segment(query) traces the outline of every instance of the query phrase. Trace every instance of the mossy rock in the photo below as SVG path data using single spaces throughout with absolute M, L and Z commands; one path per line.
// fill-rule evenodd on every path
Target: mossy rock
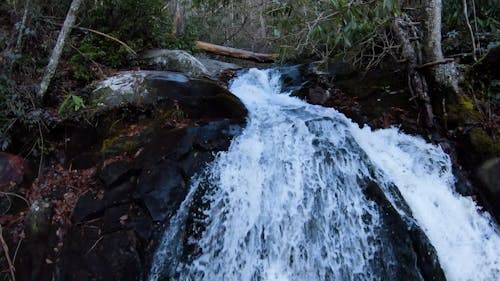
M 469 133 L 469 139 L 471 144 L 476 152 L 479 153 L 482 159 L 487 159 L 500 156 L 500 142 L 496 141 L 490 136 L 480 128 L 473 128 Z
M 467 123 L 471 121 L 475 121 L 480 120 L 481 116 L 475 109 L 474 102 L 471 98 L 465 95 L 459 95 L 454 103 L 452 102 L 447 105 L 448 122 L 452 123 L 456 123 L 456 126 L 462 126 Z
M 50 202 L 38 199 L 31 205 L 29 211 L 27 219 L 27 232 L 30 238 L 34 240 L 40 240 L 45 238 L 48 236 L 51 224 L 52 212 L 52 205 Z

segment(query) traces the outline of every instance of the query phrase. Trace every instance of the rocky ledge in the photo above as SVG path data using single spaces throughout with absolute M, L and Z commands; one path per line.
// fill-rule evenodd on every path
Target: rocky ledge
M 202 170 L 208 162 L 213 160 L 217 152 L 227 150 L 232 138 L 239 133 L 244 125 L 247 111 L 239 99 L 220 86 L 208 80 L 189 78 L 181 73 L 150 71 L 124 72 L 99 83 L 90 95 L 91 101 L 79 122 L 68 121 L 62 129 L 66 136 L 65 154 L 60 159 L 64 167 L 54 168 L 39 186 L 58 188 L 58 192 L 46 192 L 47 196 L 40 196 L 40 208 L 32 208 L 28 215 L 28 236 L 20 248 L 16 265 L 18 280 L 141 280 L 145 278 L 161 227 L 166 224 L 184 199 L 189 189 L 191 177 Z M 65 180 L 66 185 L 49 183 L 57 175 L 70 178 L 75 169 L 87 176 L 85 181 Z

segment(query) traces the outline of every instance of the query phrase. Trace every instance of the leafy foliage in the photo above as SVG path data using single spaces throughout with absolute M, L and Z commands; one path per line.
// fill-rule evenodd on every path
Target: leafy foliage
M 388 21 L 398 10 L 398 0 L 368 1 L 359 0 L 350 1 L 344 0 L 321 0 L 317 1 L 309 0 L 287 0 L 272 7 L 268 13 L 274 17 L 274 28 L 273 33 L 281 44 L 285 58 L 297 55 L 311 55 L 326 58 L 338 53 L 344 53 L 353 47 L 357 46 L 368 38 L 375 35 L 380 29 L 384 29 Z
M 61 114 L 67 114 L 73 111 L 75 112 L 80 110 L 81 109 L 85 108 L 84 100 L 80 97 L 72 94 L 68 94 L 64 99 L 60 105 L 58 109 L 58 113 Z
M 476 33 L 477 39 L 487 37 L 488 41 L 500 41 L 500 1 L 494 0 L 468 0 L 469 19 L 473 28 L 474 33 Z M 468 50 L 463 50 L 464 44 L 471 44 L 466 25 L 462 1 L 445 0 L 443 3 L 443 34 L 445 34 L 444 45 L 445 52 L 462 52 Z M 477 36 L 479 33 L 484 34 L 484 36 Z M 466 45 L 470 49 L 471 47 Z

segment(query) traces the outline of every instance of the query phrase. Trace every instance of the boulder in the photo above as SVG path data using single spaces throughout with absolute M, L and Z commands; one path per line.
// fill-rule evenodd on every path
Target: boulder
M 129 106 L 148 106 L 177 105 L 184 115 L 190 118 L 230 118 L 240 122 L 246 118 L 247 110 L 238 98 L 222 87 L 217 84 L 205 79 L 190 79 L 186 76 L 179 73 L 156 71 L 125 71 L 98 83 L 96 89 L 90 94 L 90 107 L 92 112 L 104 112 L 114 109 Z
M 210 74 L 212 76 L 216 76 L 222 73 L 227 70 L 237 70 L 242 69 L 242 67 L 236 64 L 224 62 L 216 60 L 205 58 L 198 58 L 198 59 L 206 68 Z
M 477 175 L 484 188 L 481 191 L 483 200 L 484 200 L 488 209 L 492 212 L 496 219 L 500 222 L 500 157 L 495 157 L 484 162 L 477 171 Z
M 77 223 L 86 220 L 90 220 L 101 216 L 104 211 L 104 201 L 97 198 L 91 194 L 85 194 L 79 198 L 75 207 L 72 214 L 72 220 Z
M 211 75 L 211 73 L 200 60 L 199 60 L 185 51 L 179 50 L 156 49 L 154 50 L 150 50 L 143 53 L 140 58 L 140 63 L 146 66 L 148 66 L 156 70 L 160 70 L 181 72 L 193 77 L 207 77 Z
M 173 162 L 167 160 L 162 162 L 143 171 L 138 180 L 138 187 L 143 200 L 151 216 L 154 221 L 163 221 L 175 214 L 175 213 L 187 194 L 189 190 L 183 177 L 181 169 Z
M 490 193 L 500 195 L 500 158 L 497 157 L 486 161 L 478 170 L 478 175 L 480 179 L 488 190 Z

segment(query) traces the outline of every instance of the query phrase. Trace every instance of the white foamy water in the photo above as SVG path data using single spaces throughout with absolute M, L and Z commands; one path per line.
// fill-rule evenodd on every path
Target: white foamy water
M 396 129 L 372 131 L 367 128 L 361 129 L 337 111 L 308 104 L 281 92 L 279 75 L 275 71 L 252 69 L 234 80 L 229 89 L 243 101 L 249 111 L 248 123 L 242 134 L 234 139 L 228 151 L 220 153 L 204 173 L 194 180 L 190 193 L 167 229 L 155 257 L 150 276 L 150 280 L 327 280 L 390 280 L 399 261 L 384 246 L 380 240 L 382 215 L 379 207 L 363 193 L 367 180 L 376 181 L 384 191 L 393 183 L 397 186 L 418 224 L 429 238 L 437 253 L 448 280 L 500 280 L 500 237 L 489 217 L 478 214 L 474 201 L 457 195 L 453 190 L 454 181 L 448 157 L 440 148 L 427 144 L 421 139 L 398 133 Z M 195 208 L 195 193 L 204 193 L 201 217 L 196 218 L 197 224 L 203 226 L 198 234 L 190 236 L 186 224 L 190 209 Z M 193 250 L 187 253 L 182 244 L 188 244 Z

